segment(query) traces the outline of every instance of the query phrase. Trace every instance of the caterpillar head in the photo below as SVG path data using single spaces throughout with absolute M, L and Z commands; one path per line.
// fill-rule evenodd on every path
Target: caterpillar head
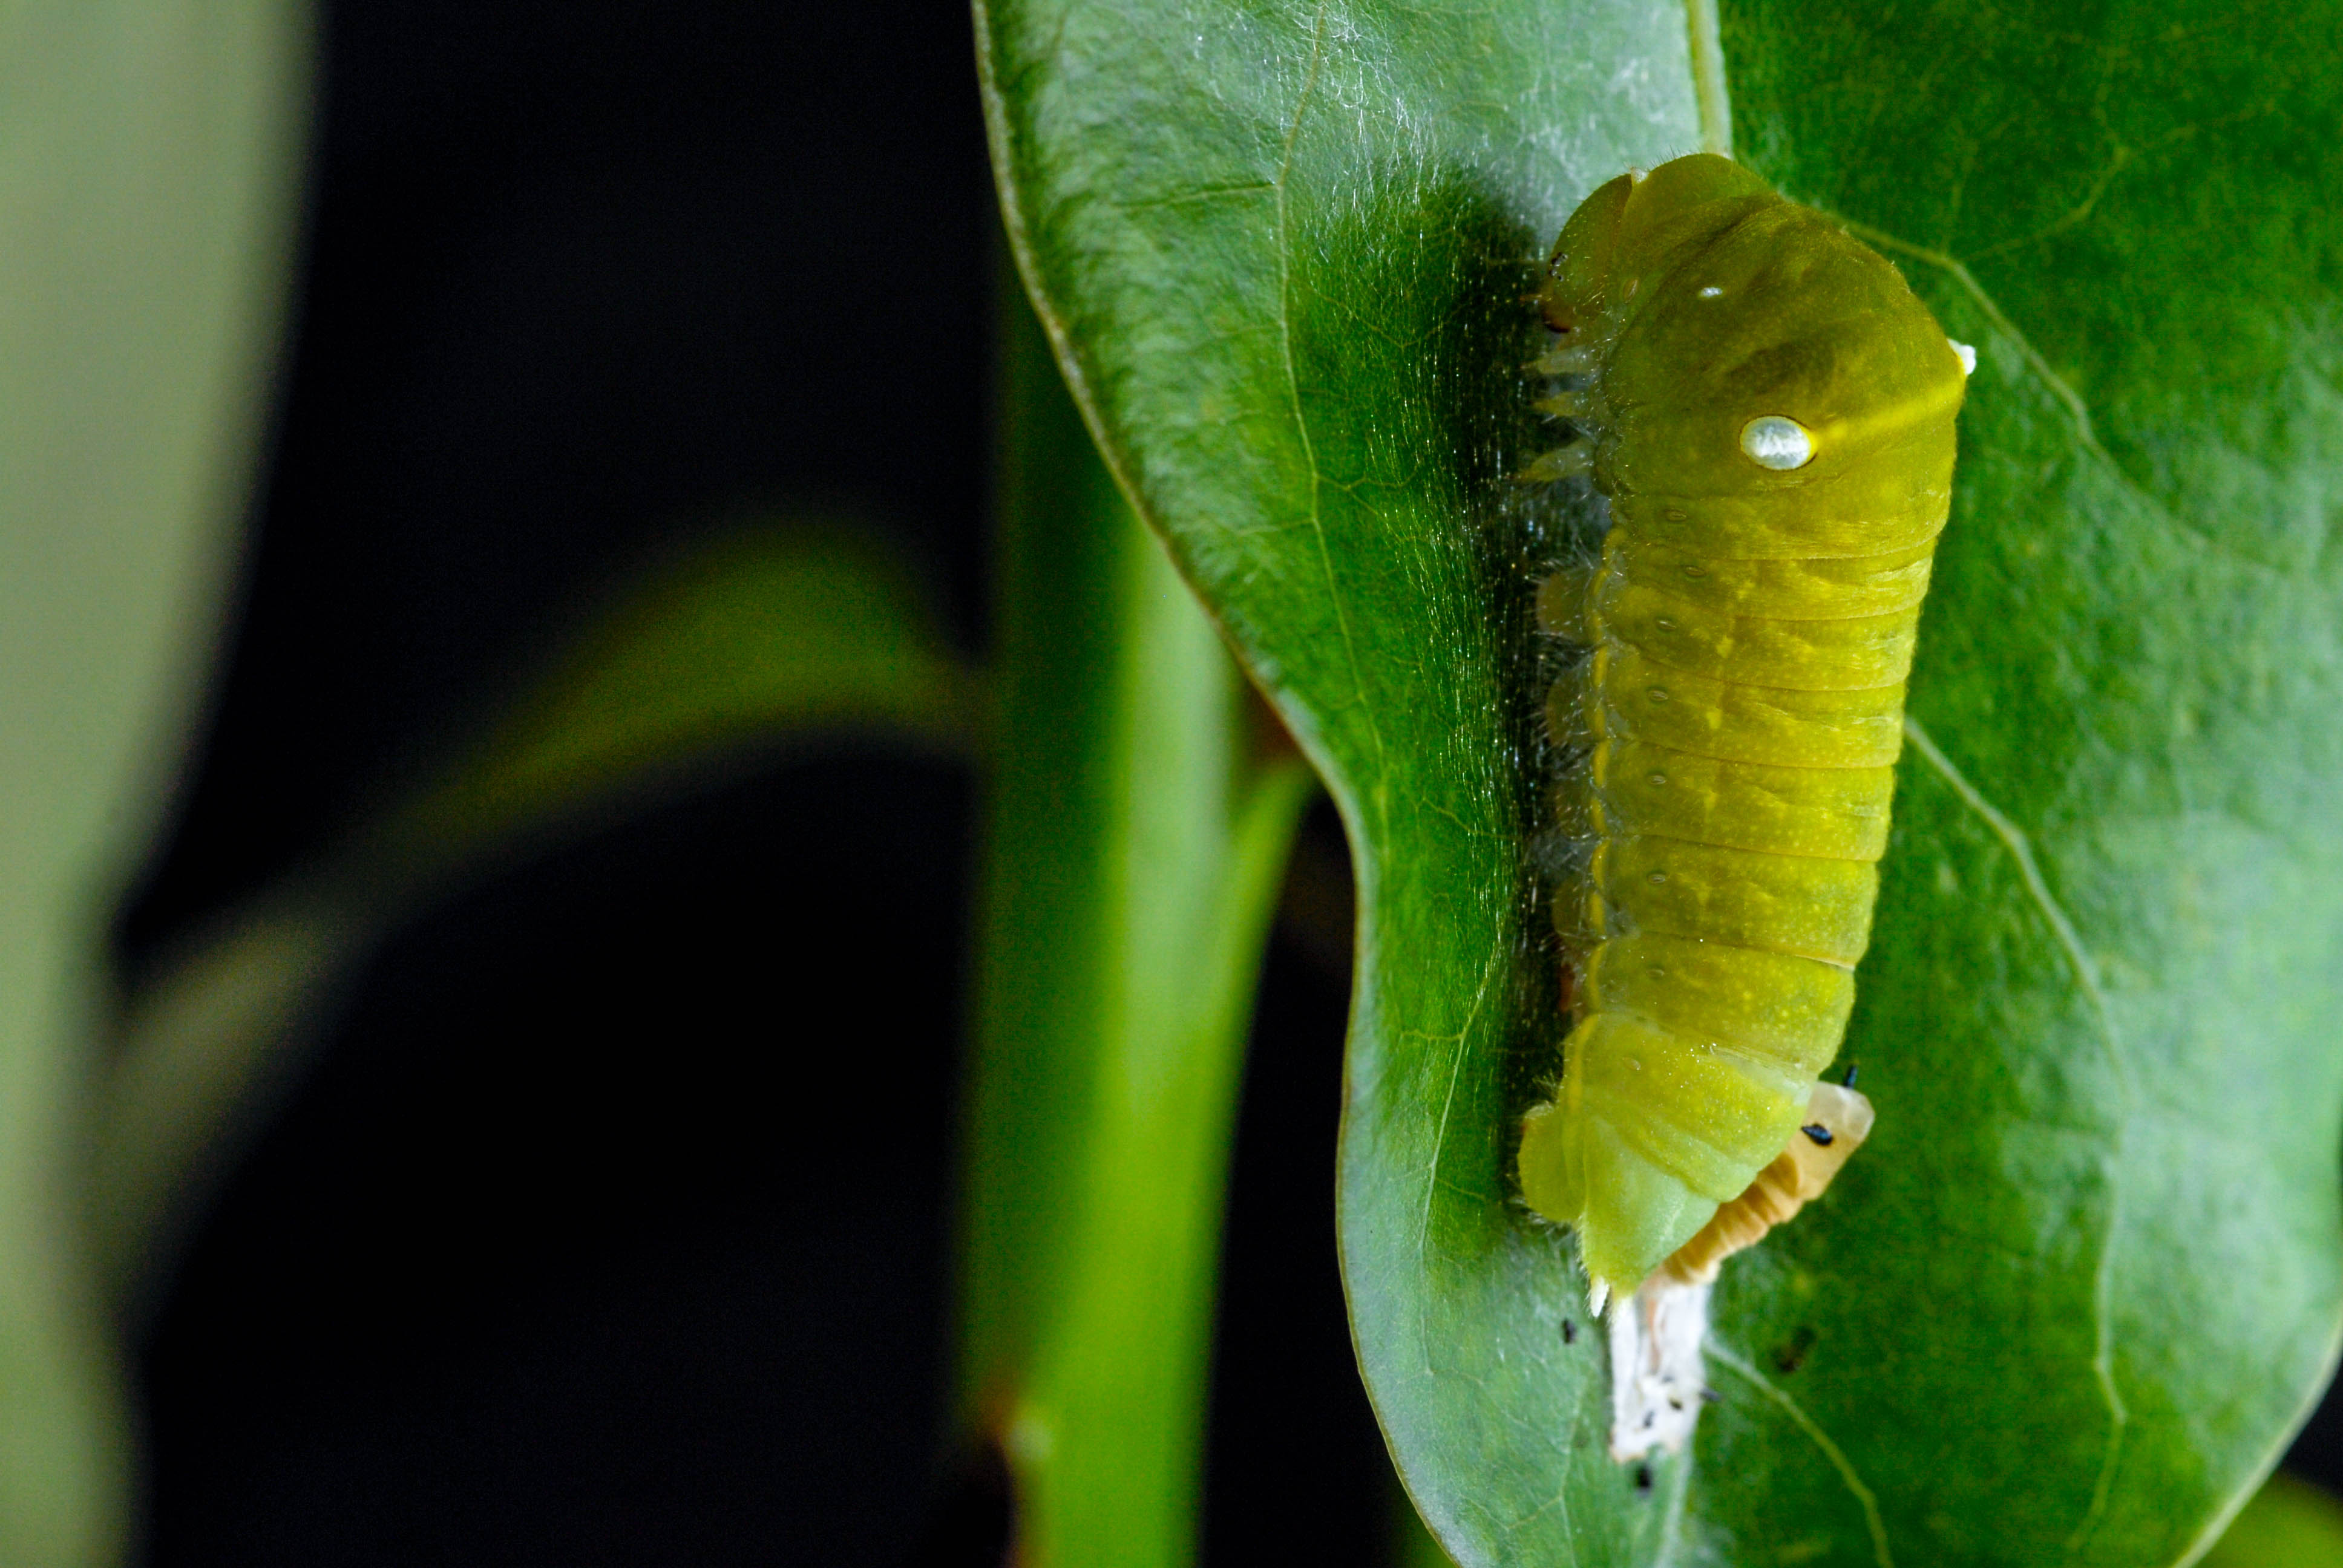
M 1758 177 L 1725 157 L 1695 154 L 1666 163 L 1652 172 L 1630 171 L 1601 187 L 1575 210 L 1556 243 L 1540 301 L 1549 327 L 1564 334 L 1615 340 L 1621 329 L 1654 296 L 1647 290 L 1687 245 L 1698 245 L 1763 204 L 1780 202 Z
M 1861 511 L 1873 484 L 1949 490 L 1954 424 L 1966 380 L 1964 362 L 1895 266 L 1822 215 L 1783 199 L 1729 159 L 1700 154 L 1609 183 L 1578 210 L 1563 234 L 1542 299 L 1549 324 L 1600 345 L 1597 375 L 1607 417 L 1597 464 L 1605 493 L 1742 498 L 1753 504 L 1811 505 L 1823 490 Z

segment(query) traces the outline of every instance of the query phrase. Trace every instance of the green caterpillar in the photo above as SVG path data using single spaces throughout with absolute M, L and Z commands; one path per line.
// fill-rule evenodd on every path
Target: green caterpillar
M 1583 384 L 1539 407 L 1572 421 L 1580 438 L 1532 466 L 1534 479 L 1588 474 L 1612 511 L 1598 565 L 1541 585 L 1541 620 L 1590 650 L 1549 701 L 1550 722 L 1584 760 L 1564 790 L 1565 816 L 1590 852 L 1555 901 L 1574 982 L 1561 1083 L 1523 1121 L 1518 1179 L 1531 1208 L 1574 1229 L 1596 1296 L 1632 1291 L 1741 1196 L 1809 1121 L 1816 1079 L 1841 1045 L 1875 899 L 1917 618 L 1950 499 L 1956 426 L 1969 363 L 1890 264 L 1822 215 L 1787 201 L 1731 160 L 1703 154 L 1609 182 L 1579 206 L 1559 238 L 1541 304 L 1563 343 L 1535 368 Z

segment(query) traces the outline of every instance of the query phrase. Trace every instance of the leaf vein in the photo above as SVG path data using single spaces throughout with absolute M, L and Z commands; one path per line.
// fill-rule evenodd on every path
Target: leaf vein
M 1858 1504 L 1865 1518 L 1878 1568 L 1895 1568 L 1884 1520 L 1875 1493 L 1865 1483 L 1848 1458 L 1795 1399 L 1721 1343 L 1712 1341 L 1707 1354 L 1751 1383 L 1761 1395 L 1777 1406 L 1825 1456 Z
M 2106 470 L 2118 488 L 2166 525 L 2211 552 L 2266 574 L 2277 575 L 2278 569 L 2241 552 L 2173 510 L 2124 468 L 2100 441 L 2088 406 L 1992 298 L 1963 261 L 1946 253 L 1906 241 L 1836 214 L 1832 215 L 1850 234 L 1881 249 L 1896 251 L 1944 271 L 1964 290 L 1994 327 L 2016 346 L 2024 362 L 2070 416 L 2079 447 Z
M 2130 1086 L 2129 1066 L 2096 968 L 2073 923 L 2050 890 L 2041 871 L 2027 835 L 1995 806 L 1968 780 L 1917 720 L 1906 715 L 1902 725 L 1906 739 L 1970 809 L 1986 823 L 2015 861 L 2029 896 L 2046 920 L 2097 1016 L 2110 1060 L 2127 1090 Z
M 1128 201 L 1110 201 L 1101 204 L 1110 210 L 1126 214 L 1212 201 L 1232 197 L 1274 195 L 1276 186 L 1268 181 L 1252 181 L 1232 185 L 1203 186 L 1163 196 Z
M 1970 809 L 1986 822 L 2015 861 L 2030 897 L 2051 929 L 2096 1015 L 2106 1052 L 2124 1097 L 2126 1116 L 2118 1122 L 2116 1156 L 2120 1157 L 2122 1132 L 2137 1093 L 2132 1068 L 2095 966 L 2073 923 L 2046 884 L 2026 833 L 1996 807 L 1967 779 L 1917 721 L 1907 715 L 1903 722 L 1906 739 Z M 2109 1210 L 2093 1276 L 2094 1376 L 2109 1414 L 2109 1429 L 2089 1507 L 2067 1543 L 2069 1555 L 2077 1553 L 2106 1511 L 2129 1414 L 2115 1377 L 2113 1322 L 2114 1260 L 2120 1222 L 2120 1187 L 2112 1162 L 2107 1170 Z
M 1463 1023 L 1453 1040 L 1446 1089 L 1427 1174 L 1416 1251 L 1419 1271 L 1423 1268 L 1434 1204 L 1441 1186 L 1440 1165 L 1444 1152 L 1445 1140 L 1463 1066 L 1474 1025 L 1494 980 L 1504 950 L 1492 949 Z M 1428 1304 L 1428 1292 L 1419 1297 L 1418 1326 L 1420 1342 L 1426 1351 L 1424 1369 L 1428 1375 L 1433 1372 L 1429 1361 L 1430 1328 L 1423 1315 Z
M 2066 1543 L 2069 1559 L 2079 1554 L 2107 1510 L 2129 1414 L 2114 1378 L 2112 1316 L 2113 1269 L 2116 1234 L 2120 1222 L 2121 1195 L 2113 1170 L 2107 1170 L 2109 1209 L 2105 1237 L 2094 1275 L 2093 1296 L 2095 1340 L 2093 1371 L 2110 1413 L 2110 1428 L 2087 1513 Z

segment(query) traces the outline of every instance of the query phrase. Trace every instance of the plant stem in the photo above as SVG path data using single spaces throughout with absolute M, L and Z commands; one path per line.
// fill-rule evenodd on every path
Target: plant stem
M 1192 1560 L 1217 1255 L 1234 1093 L 1268 915 L 1309 779 L 1299 759 L 1249 764 L 1242 684 L 1213 628 L 1111 481 L 1071 403 L 1028 306 L 1004 286 L 997 756 L 989 815 L 966 1194 L 963 1397 L 966 1419 L 1003 1447 L 1016 1482 L 1020 1563 L 1167 1567 Z

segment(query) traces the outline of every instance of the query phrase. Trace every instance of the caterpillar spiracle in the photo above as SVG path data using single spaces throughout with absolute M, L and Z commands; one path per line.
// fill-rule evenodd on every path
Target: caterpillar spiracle
M 1576 438 L 1531 466 L 1531 479 L 1588 476 L 1611 512 L 1598 562 L 1540 585 L 1541 625 L 1587 649 L 1549 699 L 1548 719 L 1575 764 L 1562 791 L 1565 828 L 1581 848 L 1554 906 L 1573 981 L 1561 1082 L 1523 1121 L 1517 1171 L 1527 1204 L 1574 1231 L 1597 1304 L 1658 1272 L 1693 1281 L 1818 1192 L 1871 1122 L 1867 1103 L 1816 1079 L 1840 1049 L 1871 927 L 1918 616 L 1950 502 L 1956 416 L 1974 355 L 1951 342 L 1893 266 L 1823 215 L 1786 200 L 1730 159 L 1700 154 L 1604 184 L 1563 229 L 1540 301 L 1559 344 L 1534 367 L 1567 388 L 1538 407 L 1572 425 Z

